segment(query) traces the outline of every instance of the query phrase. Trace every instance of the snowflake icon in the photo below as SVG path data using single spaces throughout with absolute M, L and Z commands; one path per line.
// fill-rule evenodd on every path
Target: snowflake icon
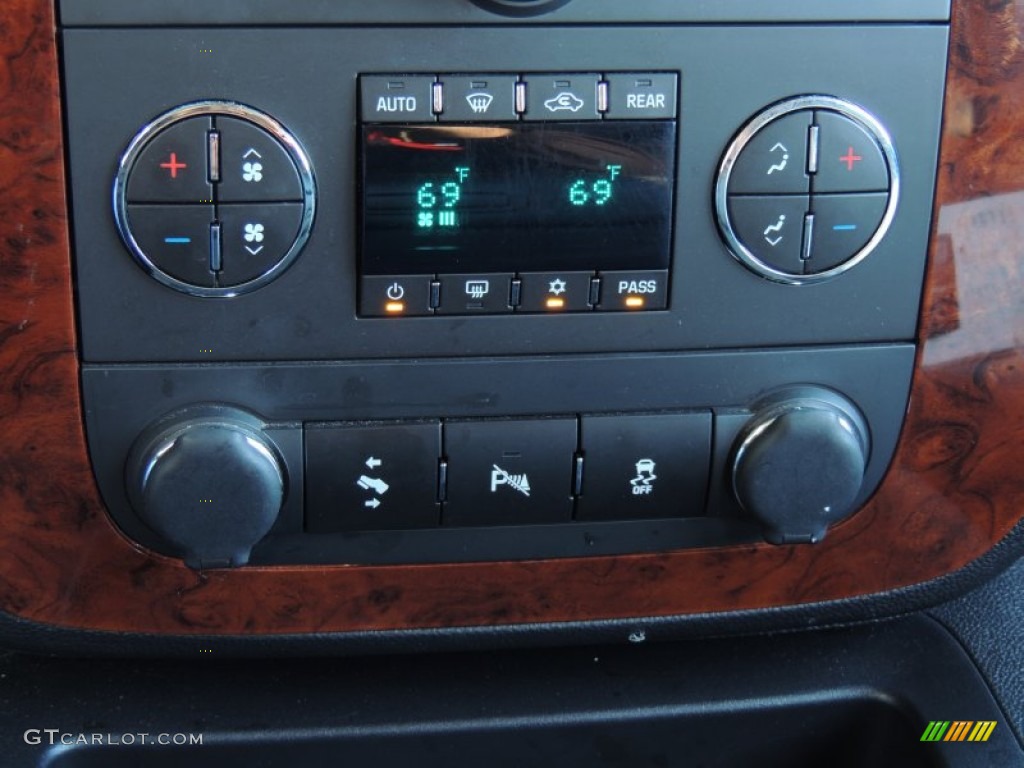
M 549 282 L 549 293 L 554 296 L 559 296 L 566 292 L 567 285 L 565 281 L 557 277 L 556 279 Z
M 247 223 L 244 227 L 244 238 L 246 242 L 262 242 L 264 239 L 265 226 L 261 224 Z
M 258 183 L 262 181 L 263 175 L 263 165 L 258 162 L 247 162 L 243 164 L 243 171 L 242 176 L 244 181 L 250 183 Z

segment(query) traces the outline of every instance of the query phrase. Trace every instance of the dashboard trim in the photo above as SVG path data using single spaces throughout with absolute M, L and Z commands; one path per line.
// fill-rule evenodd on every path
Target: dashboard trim
M 984 560 L 1018 525 L 1024 512 L 1024 478 L 1018 470 L 1024 438 L 1024 337 L 1018 332 L 1000 346 L 968 330 L 979 314 L 1012 330 L 1024 327 L 1024 305 L 1019 295 L 1024 243 L 1008 246 L 997 218 L 973 231 L 969 247 L 946 234 L 934 236 L 920 322 L 921 343 L 908 417 L 893 467 L 869 505 L 814 546 L 747 545 L 666 553 L 562 560 L 419 566 L 268 567 L 194 572 L 178 561 L 143 550 L 120 535 L 103 510 L 88 461 L 82 424 L 69 243 L 55 24 L 50 0 L 11 0 L 0 46 L 0 177 L 5 194 L 0 203 L 0 481 L 0 610 L 19 622 L 86 630 L 202 637 L 339 633 L 640 620 L 644 617 L 719 617 L 833 601 L 917 586 Z M 955 3 L 936 213 L 954 204 L 1019 192 L 1024 174 L 1024 0 L 1005 0 L 994 8 Z M 962 286 L 964 278 L 1002 288 L 986 303 L 971 303 Z

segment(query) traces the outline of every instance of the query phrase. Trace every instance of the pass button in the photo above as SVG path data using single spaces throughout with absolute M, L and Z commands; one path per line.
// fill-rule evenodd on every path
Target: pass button
M 601 283 L 600 302 L 596 308 L 599 311 L 631 311 L 658 310 L 667 308 L 668 286 L 668 270 L 651 270 L 649 271 L 612 271 L 600 273 Z

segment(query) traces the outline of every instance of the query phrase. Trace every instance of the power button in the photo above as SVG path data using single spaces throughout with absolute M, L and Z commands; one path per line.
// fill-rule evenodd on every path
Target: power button
M 359 315 L 369 317 L 410 316 L 420 316 L 433 314 L 430 303 L 432 276 L 426 275 L 388 275 L 386 276 L 363 276 L 361 283 Z

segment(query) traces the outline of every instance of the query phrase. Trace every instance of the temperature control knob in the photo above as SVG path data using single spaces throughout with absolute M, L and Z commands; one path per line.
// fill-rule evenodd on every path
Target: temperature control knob
M 230 408 L 209 407 L 162 424 L 140 438 L 128 462 L 127 481 L 129 496 L 139 517 L 178 551 L 190 567 L 245 565 L 253 547 L 270 531 L 280 513 L 285 491 L 285 471 L 275 449 L 262 430 L 263 424 L 250 414 Z
M 760 522 L 766 539 L 774 543 L 815 542 L 822 539 L 829 525 L 849 515 L 861 489 L 869 454 L 868 428 L 857 408 L 844 397 L 824 388 L 806 387 L 785 392 L 762 403 L 738 440 L 733 463 L 733 490 L 742 508 Z

